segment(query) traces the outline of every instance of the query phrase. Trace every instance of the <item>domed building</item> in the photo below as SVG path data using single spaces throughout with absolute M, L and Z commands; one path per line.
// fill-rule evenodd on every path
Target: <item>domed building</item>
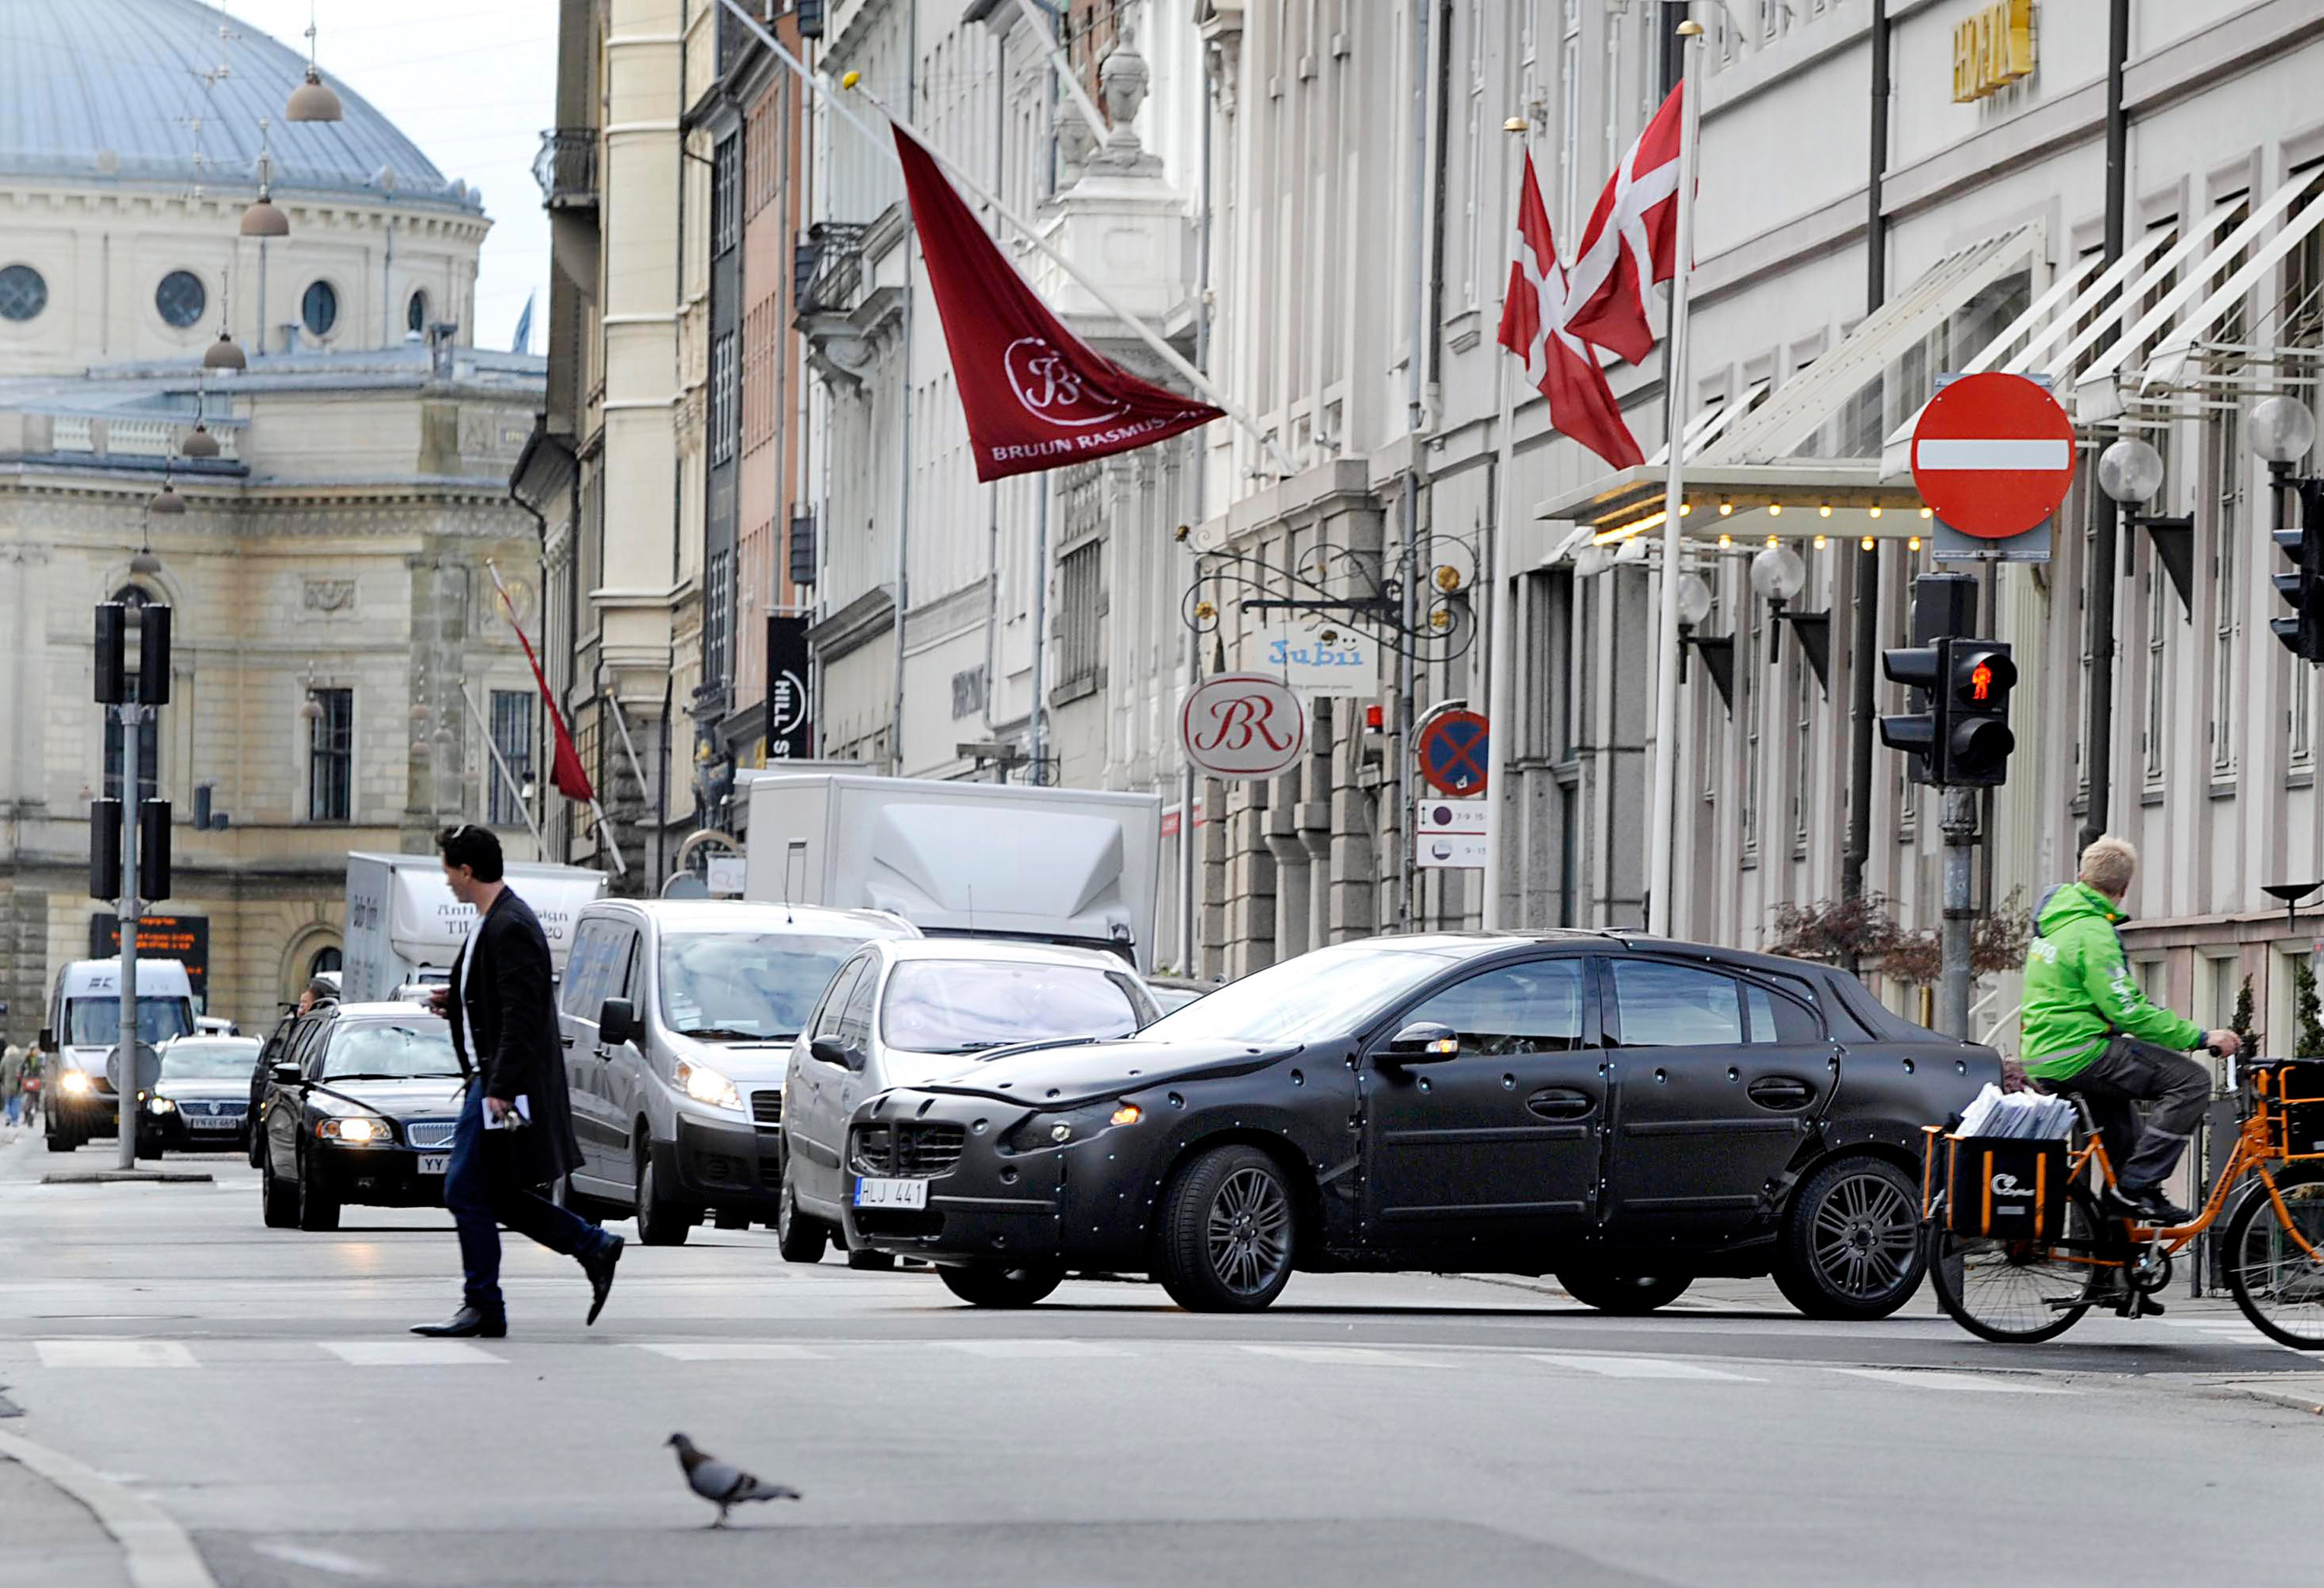
M 489 221 L 479 200 L 342 81 L 324 74 L 338 120 L 285 120 L 295 90 L 315 100 L 304 56 L 196 0 L 0 0 L 0 996 L 7 1035 L 30 1039 L 53 974 L 67 960 L 111 951 L 111 905 L 88 897 L 88 802 L 121 789 L 124 734 L 93 700 L 93 606 L 107 600 L 173 608 L 171 697 L 137 733 L 143 794 L 173 805 L 174 886 L 146 935 L 190 960 L 207 1009 L 260 1029 L 314 970 L 337 964 L 349 850 L 420 849 L 448 821 L 485 820 L 505 829 L 512 856 L 526 857 L 540 716 L 529 670 L 493 594 L 497 568 L 530 626 L 539 625 L 540 532 L 506 485 L 543 399 L 544 360 L 473 346 L 474 283 Z

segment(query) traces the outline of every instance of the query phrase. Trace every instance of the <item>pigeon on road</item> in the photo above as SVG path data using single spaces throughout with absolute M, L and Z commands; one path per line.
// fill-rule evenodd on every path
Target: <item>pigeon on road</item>
M 724 1527 L 731 1507 L 741 1502 L 801 1499 L 799 1491 L 780 1484 L 770 1483 L 697 1449 L 685 1433 L 674 1433 L 666 1443 L 675 1448 L 692 1491 L 718 1507 L 718 1515 L 710 1527 Z

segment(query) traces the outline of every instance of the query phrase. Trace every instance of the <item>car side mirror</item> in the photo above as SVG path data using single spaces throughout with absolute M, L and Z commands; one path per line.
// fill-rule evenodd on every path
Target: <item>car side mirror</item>
M 275 1064 L 270 1068 L 271 1078 L 274 1083 L 286 1085 L 297 1085 L 304 1079 L 300 1067 L 296 1063 L 284 1062 Z
M 632 1041 L 640 1032 L 633 1003 L 628 999 L 608 998 L 601 1004 L 598 1019 L 600 1042 L 608 1046 L 618 1046 Z
M 1460 1045 L 1458 1035 L 1450 1027 L 1437 1022 L 1417 1021 L 1402 1028 L 1388 1043 L 1383 1057 L 1387 1062 L 1398 1066 L 1440 1063 L 1451 1060 L 1458 1055 Z
M 54 1052 L 56 1046 L 54 1031 L 50 1028 L 41 1028 L 37 1032 L 36 1044 L 43 1052 Z
M 810 1043 L 810 1057 L 820 1062 L 840 1067 L 853 1069 L 860 1067 L 860 1056 L 853 1047 L 830 1037 L 815 1038 Z

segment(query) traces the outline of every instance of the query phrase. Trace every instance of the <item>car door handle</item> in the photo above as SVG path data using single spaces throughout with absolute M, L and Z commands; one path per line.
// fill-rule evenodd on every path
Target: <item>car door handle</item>
M 1531 1094 L 1526 1101 L 1527 1109 L 1538 1117 L 1553 1120 L 1573 1120 L 1587 1117 L 1596 1107 L 1595 1099 L 1588 1094 L 1566 1089 L 1545 1089 Z
M 570 1049 L 575 1044 L 575 1039 L 570 1036 L 564 1036 L 559 1039 L 564 1048 Z
M 1814 1089 L 1807 1083 L 1793 1076 L 1763 1076 L 1752 1082 L 1746 1090 L 1753 1101 L 1771 1109 L 1793 1110 L 1806 1106 L 1815 1097 Z

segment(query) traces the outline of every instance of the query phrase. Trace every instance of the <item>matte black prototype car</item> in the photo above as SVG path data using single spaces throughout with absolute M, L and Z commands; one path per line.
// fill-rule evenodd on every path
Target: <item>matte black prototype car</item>
M 465 1084 L 446 1020 L 407 1002 L 320 1003 L 294 1022 L 272 1067 L 259 1129 L 263 1221 L 268 1227 L 335 1231 L 344 1203 L 406 1206 L 439 1205 Z
M 932 1260 L 954 1294 L 979 1306 L 1028 1306 L 1073 1271 L 1148 1273 L 1192 1310 L 1252 1310 L 1270 1304 L 1296 1269 L 1549 1273 L 1581 1301 L 1614 1312 L 1645 1312 L 1675 1298 L 1697 1276 L 1772 1274 L 1788 1299 L 1812 1316 L 1876 1318 L 1902 1306 L 1923 1276 L 1916 1227 L 1920 1128 L 1955 1113 L 2001 1070 L 1998 1055 L 1900 1020 L 1845 973 L 1807 963 L 1639 937 L 1566 931 L 1529 937 L 1477 935 L 1382 937 L 1316 950 L 1221 988 L 1128 1039 L 1008 1049 L 944 1081 L 885 1091 L 858 1106 L 848 1134 L 850 1244 Z

